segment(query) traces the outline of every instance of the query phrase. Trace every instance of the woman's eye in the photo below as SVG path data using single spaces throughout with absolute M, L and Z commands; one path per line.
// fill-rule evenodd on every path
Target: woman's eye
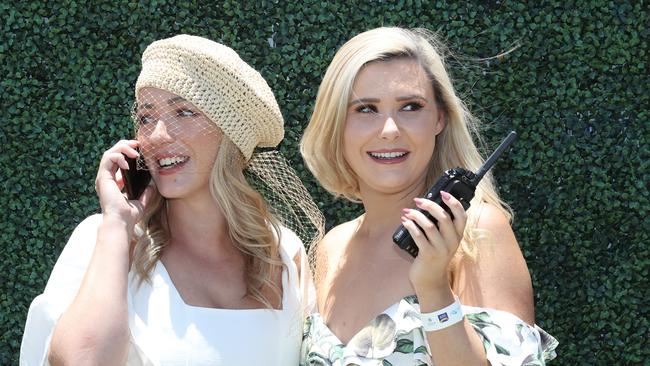
M 360 106 L 356 108 L 356 112 L 361 113 L 376 113 L 377 111 L 376 107 L 371 105 L 360 105 Z
M 423 105 L 419 103 L 414 102 L 406 104 L 402 109 L 404 111 L 415 111 L 419 110 L 423 108 Z
M 138 119 L 140 123 L 140 124 L 145 125 L 149 123 L 154 121 L 154 118 L 148 115 L 140 115 Z
M 178 110 L 177 111 L 177 116 L 182 117 L 189 117 L 196 116 L 196 114 L 194 111 L 187 109 L 180 109 Z

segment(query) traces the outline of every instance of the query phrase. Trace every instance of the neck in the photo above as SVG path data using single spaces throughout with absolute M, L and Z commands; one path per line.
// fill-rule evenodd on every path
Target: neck
M 388 194 L 367 189 L 367 190 L 362 189 L 361 192 L 365 213 L 362 218 L 359 229 L 360 234 L 366 235 L 370 238 L 390 238 L 401 223 L 400 217 L 403 215 L 403 208 L 414 208 L 415 206 L 413 199 L 421 193 L 424 186 L 424 182 L 420 183 L 400 192 Z
M 167 203 L 167 212 L 170 234 L 171 244 L 189 255 L 196 255 L 206 259 L 210 258 L 218 260 L 238 252 L 232 245 L 228 232 L 228 224 L 225 216 L 210 193 L 207 192 L 199 197 L 176 199 L 170 199 Z

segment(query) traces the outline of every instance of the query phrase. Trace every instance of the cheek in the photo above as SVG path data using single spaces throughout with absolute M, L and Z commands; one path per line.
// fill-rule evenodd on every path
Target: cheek
M 200 136 L 197 138 L 192 140 L 192 145 L 194 150 L 202 165 L 210 165 L 214 164 L 219 148 L 219 139 L 215 136 Z
M 368 134 L 367 130 L 363 129 L 361 125 L 358 121 L 348 121 L 344 127 L 343 136 L 343 154 L 345 158 L 349 161 L 350 155 L 360 148 L 364 140 L 366 135 Z

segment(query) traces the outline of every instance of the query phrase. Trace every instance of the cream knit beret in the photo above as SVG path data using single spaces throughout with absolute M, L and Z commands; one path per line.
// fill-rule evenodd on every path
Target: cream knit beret
M 283 118 L 272 91 L 261 75 L 242 60 L 235 51 L 226 46 L 198 36 L 178 35 L 173 37 L 153 42 L 145 50 L 142 57 L 142 69 L 135 86 L 136 98 L 141 88 L 152 87 L 162 89 L 182 97 L 196 106 L 224 132 L 242 152 L 246 160 L 250 159 L 255 147 L 276 147 L 284 136 Z

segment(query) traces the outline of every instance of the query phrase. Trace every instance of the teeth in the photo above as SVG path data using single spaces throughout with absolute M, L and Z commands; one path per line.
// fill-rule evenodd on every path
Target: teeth
M 369 153 L 372 157 L 382 159 L 388 159 L 401 157 L 407 154 L 406 152 L 393 152 L 381 153 L 371 152 Z
M 165 158 L 158 160 L 158 164 L 163 168 L 174 165 L 184 162 L 188 160 L 188 157 L 171 157 L 169 158 Z

